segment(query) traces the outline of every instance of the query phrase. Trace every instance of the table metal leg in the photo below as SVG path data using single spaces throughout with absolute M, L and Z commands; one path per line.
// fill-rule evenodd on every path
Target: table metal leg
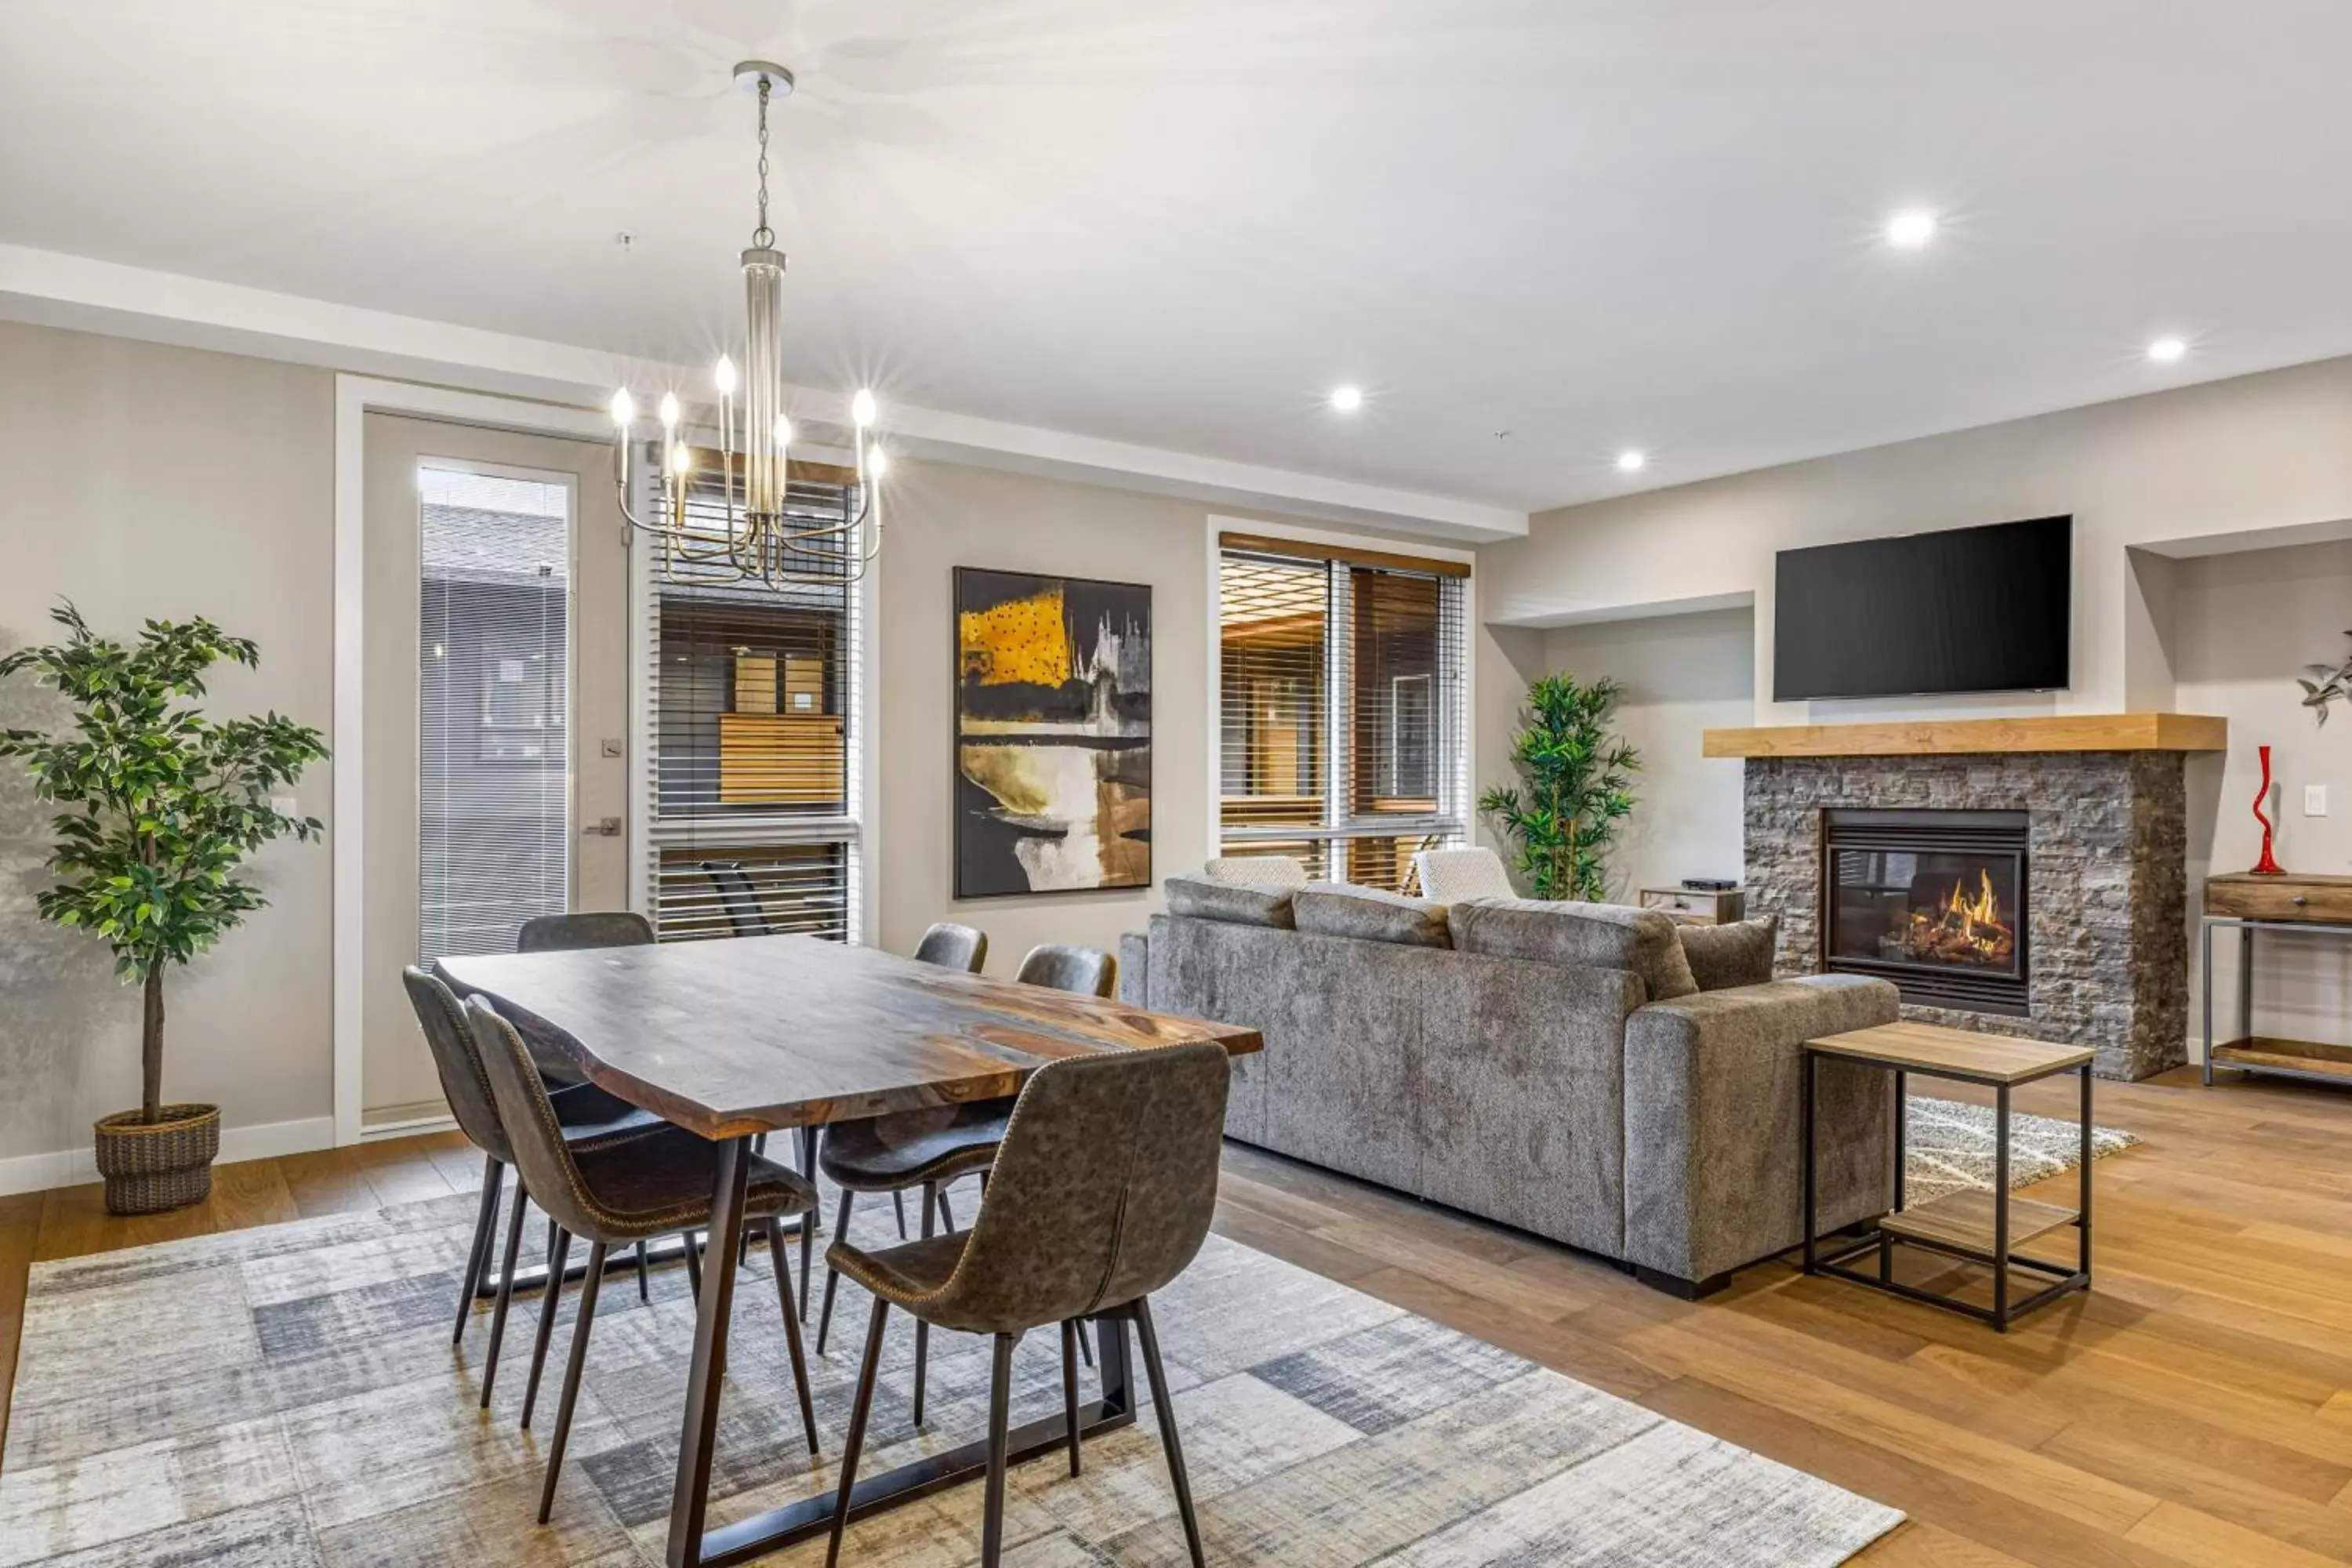
M 1801 1051 L 1801 1161 L 1802 1198 L 1801 1214 L 1801 1234 L 1803 1251 L 1803 1272 L 1809 1276 L 1817 1272 L 1816 1222 L 1816 1174 L 1814 1142 L 1816 1056 L 1810 1050 Z
M 1893 1209 L 1899 1213 L 1905 1205 L 1907 1157 L 1907 1072 L 1897 1068 L 1894 1073 L 1894 1161 Z M 1891 1234 L 1882 1228 L 1879 1234 L 1879 1271 L 1882 1281 L 1891 1282 L 1893 1278 L 1893 1242 Z
M 2201 953 L 2202 1039 L 2204 1054 L 2201 1080 L 2208 1088 L 2213 1084 L 2214 1005 L 2213 924 L 2210 921 L 2201 922 L 2200 937 Z
M 2094 1145 L 2093 1084 L 2092 1064 L 2086 1063 L 2080 1068 L 2081 1087 L 2081 1136 L 2078 1208 L 2079 1268 L 2087 1288 L 2092 1269 L 2092 1208 Z
M 2254 926 L 2249 922 L 2240 924 L 2241 938 L 2238 984 L 2239 1016 L 2238 1039 L 2252 1042 L 2254 1034 L 2253 1000 L 2253 973 Z
M 736 1269 L 724 1264 L 733 1238 L 742 1235 L 748 1173 L 747 1139 L 733 1139 L 718 1143 L 711 1219 L 712 1256 L 721 1265 L 707 1270 L 698 1302 L 697 1321 L 666 1554 L 668 1568 L 695 1568 L 704 1561 L 703 1542 Z
M 2004 1083 L 1997 1090 L 1997 1127 L 1994 1182 L 1993 1298 L 1994 1326 L 2005 1333 L 2009 1325 L 2011 1110 L 2011 1089 Z

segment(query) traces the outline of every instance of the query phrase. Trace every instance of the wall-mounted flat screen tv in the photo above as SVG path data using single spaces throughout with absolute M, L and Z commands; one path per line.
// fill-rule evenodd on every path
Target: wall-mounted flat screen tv
M 1774 696 L 1779 701 L 2063 689 L 2070 681 L 2072 518 L 2061 516 L 1780 552 L 1776 570 Z

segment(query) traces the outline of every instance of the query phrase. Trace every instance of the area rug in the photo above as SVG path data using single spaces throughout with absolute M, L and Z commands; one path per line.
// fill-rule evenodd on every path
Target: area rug
M 660 1562 L 691 1340 L 692 1307 L 677 1268 L 656 1271 L 649 1306 L 623 1274 L 604 1292 L 552 1524 L 533 1524 L 553 1396 L 544 1394 L 536 1434 L 516 1430 L 536 1302 L 511 1322 L 491 1413 L 476 1410 L 486 1313 L 453 1352 L 450 1317 L 477 1200 L 464 1195 L 39 1265 L 32 1272 L 16 1398 L 0 1479 L 0 1565 L 289 1568 L 568 1564 L 626 1568 Z M 1154 1303 L 1211 1563 L 1305 1568 L 1497 1564 L 1801 1568 L 1842 1563 L 1902 1518 L 1893 1510 L 1241 1245 L 1213 1236 L 1198 1261 Z M 758 1253 L 740 1286 L 712 1510 L 716 1523 L 833 1488 L 868 1301 L 845 1282 L 828 1353 L 812 1363 L 824 1457 L 812 1465 L 801 1435 L 772 1280 Z M 1009 1486 L 1007 1564 L 1038 1568 L 1183 1563 L 1186 1556 L 1150 1412 L 1135 1426 L 1089 1442 L 1082 1479 L 1054 1458 L 1015 1468 Z M 911 1329 L 901 1322 L 889 1342 L 870 1435 L 867 1474 L 983 1431 L 988 1363 L 982 1340 L 935 1333 L 925 1431 L 910 1426 Z M 844 1561 L 859 1568 L 948 1568 L 977 1562 L 982 1495 L 965 1486 L 853 1526 Z M 1014 1422 L 1060 1409 L 1058 1335 L 1028 1338 L 1015 1355 Z M 790 1566 L 823 1562 L 820 1541 L 768 1559 Z M 569 1337 L 567 1312 L 549 1364 L 560 1369 Z M 859 1226 L 888 1227 L 887 1206 Z
M 1914 1095 L 1907 1102 L 1906 1123 L 1906 1204 L 1916 1205 L 1958 1189 L 1991 1189 L 1996 1158 L 1995 1114 L 1991 1107 Z M 2074 1169 L 2080 1161 L 2081 1139 L 2078 1121 L 2011 1112 L 2011 1186 L 2023 1187 Z M 2126 1131 L 2094 1124 L 2092 1158 L 2098 1160 L 2137 1145 L 2141 1140 Z

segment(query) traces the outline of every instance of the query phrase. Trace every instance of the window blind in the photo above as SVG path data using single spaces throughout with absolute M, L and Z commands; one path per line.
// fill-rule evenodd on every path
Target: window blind
M 1303 861 L 1310 876 L 1400 890 L 1410 887 L 1415 852 L 1467 841 L 1467 726 L 1462 695 L 1467 658 L 1462 566 L 1319 548 L 1285 554 L 1278 541 L 1228 535 L 1220 557 L 1220 762 L 1223 853 L 1288 855 Z
M 424 964 L 439 957 L 510 952 L 522 921 L 568 908 L 570 874 L 569 634 L 570 490 L 565 484 L 420 464 L 419 900 L 418 955 Z
M 856 941 L 858 876 L 854 758 L 863 683 L 857 655 L 856 588 L 835 559 L 833 580 L 773 586 L 693 579 L 691 566 L 654 572 L 646 591 L 647 792 L 647 913 L 662 941 L 793 932 Z M 852 474 L 828 466 L 794 462 L 788 511 L 809 521 L 841 521 L 856 500 Z M 713 530 L 724 527 L 724 505 L 717 484 L 699 478 L 688 491 L 688 518 Z M 806 563 L 824 574 L 824 556 Z

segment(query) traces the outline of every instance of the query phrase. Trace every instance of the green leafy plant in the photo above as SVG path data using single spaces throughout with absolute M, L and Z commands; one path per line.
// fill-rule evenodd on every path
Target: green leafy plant
M 47 863 L 58 880 L 37 898 L 40 916 L 61 926 L 89 930 L 111 947 L 120 976 L 144 984 L 142 1121 L 150 1126 L 161 1121 L 164 977 L 167 966 L 186 964 L 266 901 L 259 889 L 235 875 L 249 854 L 277 837 L 315 839 L 322 824 L 278 813 L 269 795 L 328 753 L 321 734 L 276 713 L 216 722 L 188 701 L 205 695 L 204 671 L 222 658 L 254 668 L 258 647 L 201 618 L 182 622 L 148 620 L 135 646 L 97 637 L 69 602 L 51 612 L 68 638 L 0 657 L 0 679 L 27 670 L 59 691 L 76 710 L 72 729 L 53 735 L 27 729 L 0 731 L 0 755 L 26 758 L 41 798 L 74 807 L 53 818 L 54 844 Z
M 1623 694 L 1622 684 L 1610 679 L 1582 684 L 1570 675 L 1542 677 L 1531 684 L 1511 754 L 1522 785 L 1490 788 L 1481 796 L 1478 808 L 1519 847 L 1515 862 L 1538 899 L 1603 901 L 1606 896 L 1603 857 L 1634 803 L 1631 775 L 1643 766 L 1635 749 L 1609 732 L 1608 721 Z

